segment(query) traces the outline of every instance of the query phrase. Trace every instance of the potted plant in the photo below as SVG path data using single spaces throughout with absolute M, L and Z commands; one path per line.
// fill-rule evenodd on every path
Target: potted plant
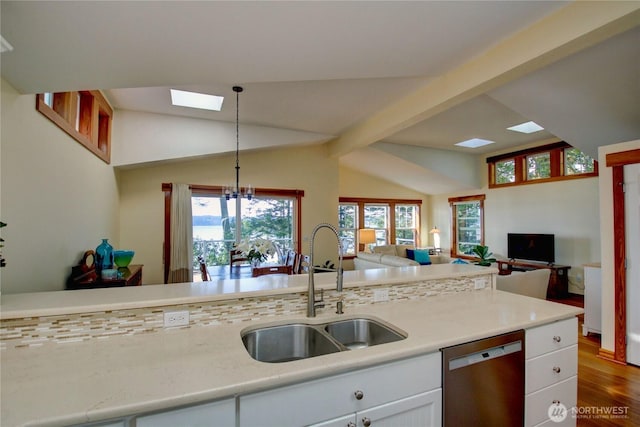
M 493 263 L 497 261 L 493 256 L 493 253 L 489 251 L 489 246 L 477 245 L 473 248 L 473 252 L 479 259 L 475 263 L 476 265 L 483 266 L 489 266 Z

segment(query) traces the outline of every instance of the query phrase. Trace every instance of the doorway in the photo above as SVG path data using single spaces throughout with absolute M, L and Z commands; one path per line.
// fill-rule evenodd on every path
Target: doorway
M 633 301 L 636 305 L 640 299 L 640 164 L 636 163 L 624 166 L 625 214 L 625 238 L 627 267 L 626 272 L 626 278 L 627 290 L 626 295 L 627 315 L 626 348 L 627 363 L 640 365 L 640 311 L 633 308 Z

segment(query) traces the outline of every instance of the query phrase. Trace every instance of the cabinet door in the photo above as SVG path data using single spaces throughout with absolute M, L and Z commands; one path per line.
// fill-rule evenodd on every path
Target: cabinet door
M 228 399 L 220 401 L 189 407 L 138 417 L 135 422 L 136 427 L 173 427 L 177 426 L 186 427 L 208 427 L 212 426 L 227 427 L 233 427 L 236 425 L 235 410 L 235 399 Z
M 368 425 L 379 427 L 394 427 L 398 426 L 409 427 L 440 427 L 442 424 L 442 389 L 437 389 L 432 391 L 420 394 L 382 405 L 367 410 L 361 411 L 356 414 L 357 420 L 357 427 L 364 427 Z

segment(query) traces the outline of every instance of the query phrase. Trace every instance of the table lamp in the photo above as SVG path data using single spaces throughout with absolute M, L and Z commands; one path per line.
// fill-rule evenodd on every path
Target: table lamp
M 376 237 L 374 229 L 359 229 L 358 232 L 358 238 L 359 244 L 364 245 L 365 252 L 371 252 L 369 245 L 376 242 Z

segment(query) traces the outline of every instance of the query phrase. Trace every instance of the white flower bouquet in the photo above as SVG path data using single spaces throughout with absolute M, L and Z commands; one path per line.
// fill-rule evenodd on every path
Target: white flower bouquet
M 253 264 L 255 264 L 266 261 L 268 257 L 276 252 L 275 245 L 270 240 L 262 238 L 256 238 L 258 239 L 246 240 L 239 243 L 236 247 L 237 250 L 241 251 L 244 256 Z

